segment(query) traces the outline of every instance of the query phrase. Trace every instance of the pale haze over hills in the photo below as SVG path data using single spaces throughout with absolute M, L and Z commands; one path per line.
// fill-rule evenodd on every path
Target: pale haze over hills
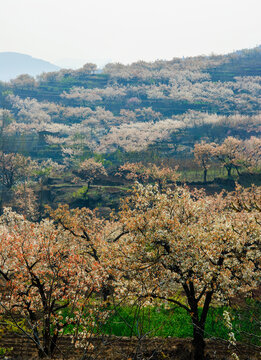
M 15 78 L 21 74 L 28 74 L 34 76 L 41 74 L 43 72 L 47 72 L 56 71 L 60 69 L 59 67 L 49 62 L 39 59 L 32 57 L 32 56 L 14 52 L 0 52 L 0 81 L 8 81 Z

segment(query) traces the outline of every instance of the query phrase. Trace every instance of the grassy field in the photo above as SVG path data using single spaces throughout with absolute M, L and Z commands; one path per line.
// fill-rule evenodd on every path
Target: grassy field
M 167 309 L 162 306 L 160 307 L 148 307 L 144 308 L 132 307 L 122 307 L 117 309 L 115 313 L 109 319 L 103 329 L 105 333 L 109 335 L 124 336 L 128 337 L 145 335 L 153 337 L 174 337 L 183 338 L 192 337 L 193 331 L 190 318 L 186 311 L 178 307 Z M 260 345 L 261 330 L 259 325 L 261 312 L 261 304 L 252 302 L 245 308 L 230 309 L 226 307 L 214 307 L 210 308 L 206 324 L 205 333 L 207 338 L 219 338 L 228 339 L 228 329 L 224 326 L 223 310 L 229 310 L 232 318 L 233 330 L 238 341 L 249 342 Z

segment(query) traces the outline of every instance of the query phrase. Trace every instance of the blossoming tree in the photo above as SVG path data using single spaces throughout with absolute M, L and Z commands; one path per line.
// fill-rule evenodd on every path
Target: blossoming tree
M 207 181 L 207 172 L 213 160 L 213 153 L 216 146 L 216 144 L 214 143 L 207 143 L 203 141 L 200 142 L 202 143 L 196 143 L 194 147 L 194 154 L 195 160 L 203 169 L 204 174 L 203 176 L 203 180 L 205 184 Z
M 121 221 L 129 232 L 127 236 L 119 240 L 115 245 L 118 254 L 117 265 L 121 270 L 120 286 L 130 289 L 138 296 L 153 299 L 159 299 L 177 305 L 186 310 L 191 318 L 193 329 L 194 360 L 204 360 L 204 337 L 206 320 L 211 303 L 215 300 L 221 301 L 242 292 L 248 292 L 257 286 L 260 275 L 260 257 L 261 219 L 260 206 L 261 202 L 260 189 L 243 190 L 237 189 L 236 193 L 225 198 L 223 194 L 212 196 L 206 196 L 203 191 L 191 191 L 185 187 L 179 187 L 160 192 L 157 185 L 150 185 L 144 186 L 139 184 L 136 188 L 134 194 L 127 199 L 123 206 L 121 214 Z M 186 301 L 180 301 L 175 298 L 175 294 L 182 289 Z M 249 200 L 252 205 L 248 206 Z
M 30 338 L 37 348 L 40 357 L 52 356 L 57 348 L 57 341 L 59 337 L 73 321 L 79 323 L 85 318 L 80 313 L 91 298 L 92 294 L 99 289 L 106 276 L 100 264 L 85 252 L 83 255 L 81 243 L 75 241 L 73 236 L 61 227 L 56 227 L 50 220 L 45 220 L 40 223 L 32 223 L 27 221 L 21 216 L 6 209 L 4 214 L 0 219 L 0 270 L 1 284 L 0 311 L 11 318 L 14 326 Z M 62 315 L 62 309 L 67 309 L 68 315 L 65 319 Z M 24 320 L 24 325 L 20 327 L 18 319 Z
M 155 164 L 150 163 L 146 166 L 140 162 L 136 163 L 126 163 L 120 167 L 116 174 L 124 177 L 129 180 L 138 181 L 143 183 L 146 182 L 150 182 L 157 183 L 160 189 L 166 187 L 167 183 L 175 183 L 180 175 L 177 172 L 178 167 L 173 168 L 165 167 L 163 163 L 159 166 Z
M 90 158 L 83 161 L 79 166 L 75 172 L 75 174 L 85 181 L 87 186 L 87 192 L 90 186 L 90 185 L 97 177 L 102 176 L 107 176 L 107 173 L 104 167 L 101 162 L 97 162 L 94 158 Z

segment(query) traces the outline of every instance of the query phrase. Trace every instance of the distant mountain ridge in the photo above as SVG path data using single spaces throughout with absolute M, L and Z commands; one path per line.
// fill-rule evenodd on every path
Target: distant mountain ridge
M 41 74 L 43 72 L 47 72 L 58 71 L 60 68 L 52 63 L 39 59 L 33 57 L 29 55 L 13 52 L 0 52 L 0 81 L 8 81 L 15 78 L 19 75 L 24 74 L 28 74 L 34 76 Z

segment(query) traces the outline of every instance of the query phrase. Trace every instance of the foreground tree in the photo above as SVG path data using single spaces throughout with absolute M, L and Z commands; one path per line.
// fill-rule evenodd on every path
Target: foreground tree
M 244 149 L 246 158 L 251 170 L 255 170 L 260 169 L 261 165 L 261 138 L 259 138 L 252 136 L 252 137 L 244 142 Z
M 87 159 L 80 164 L 79 169 L 76 170 L 75 173 L 79 177 L 86 182 L 87 188 L 87 192 L 89 188 L 91 183 L 98 177 L 103 176 L 107 176 L 107 173 L 104 167 L 101 162 L 97 162 L 95 159 L 91 158 Z
M 203 180 L 205 184 L 207 181 L 207 172 L 213 160 L 214 148 L 215 150 L 216 145 L 215 143 L 211 143 L 209 144 L 203 141 L 200 142 L 202 143 L 199 143 L 195 144 L 194 149 L 194 154 L 195 160 L 203 169 L 204 174 L 203 176 Z
M 134 194 L 128 198 L 122 209 L 120 220 L 128 231 L 128 235 L 118 241 L 115 245 L 117 256 L 116 267 L 122 269 L 119 281 L 120 291 L 124 287 L 138 296 L 163 300 L 179 306 L 186 310 L 190 316 L 193 326 L 194 360 L 204 360 L 204 343 L 205 325 L 210 305 L 213 300 L 224 301 L 230 297 L 245 292 L 249 294 L 250 290 L 258 286 L 260 275 L 260 257 L 261 217 L 260 209 L 261 203 L 260 189 L 243 190 L 237 189 L 236 193 L 224 199 L 223 194 L 212 196 L 206 196 L 203 191 L 190 191 L 185 187 L 177 187 L 173 190 L 168 189 L 164 192 L 160 192 L 157 185 L 137 185 Z M 175 299 L 175 295 L 181 287 L 187 302 L 181 302 Z M 248 201 L 256 206 L 248 206 Z M 243 195 L 243 206 L 240 199 Z
M 229 179 L 231 176 L 231 172 L 233 168 L 236 169 L 236 170 L 239 175 L 239 170 L 246 162 L 246 157 L 245 155 L 243 145 L 244 147 L 244 142 L 233 137 L 227 137 L 221 145 L 214 147 L 212 153 L 213 155 L 221 164 L 227 171 L 227 175 Z
M 177 172 L 178 167 L 173 168 L 165 167 L 162 163 L 161 167 L 150 163 L 146 166 L 140 162 L 137 163 L 126 163 L 120 167 L 117 174 L 124 177 L 129 180 L 138 181 L 143 183 L 150 182 L 157 183 L 160 189 L 166 188 L 167 183 L 175 183 L 180 175 Z
M 244 141 L 237 139 L 233 137 L 227 137 L 222 144 L 208 143 L 202 141 L 194 146 L 194 153 L 195 161 L 203 168 L 204 174 L 204 183 L 207 179 L 207 172 L 211 164 L 215 160 L 219 162 L 227 171 L 228 178 L 231 177 L 231 173 L 232 169 L 235 169 L 239 175 L 240 168 L 248 168 L 248 170 L 258 169 L 260 167 L 261 147 L 261 139 L 253 136 L 249 139 Z
M 80 311 L 84 309 L 94 292 L 99 291 L 100 285 L 104 280 L 104 273 L 101 266 L 87 253 L 83 253 L 81 243 L 75 241 L 74 237 L 60 227 L 54 226 L 52 222 L 45 220 L 38 224 L 28 222 L 22 217 L 6 209 L 4 214 L 0 219 L 0 268 L 1 284 L 0 311 L 11 319 L 15 327 L 31 339 L 37 348 L 40 357 L 51 357 L 56 350 L 58 337 L 64 332 L 69 325 L 76 322 L 81 325 L 81 320 L 86 321 L 87 312 L 84 317 Z M 62 317 L 62 310 L 67 308 L 68 317 Z M 24 325 L 20 327 L 18 319 L 24 320 Z

